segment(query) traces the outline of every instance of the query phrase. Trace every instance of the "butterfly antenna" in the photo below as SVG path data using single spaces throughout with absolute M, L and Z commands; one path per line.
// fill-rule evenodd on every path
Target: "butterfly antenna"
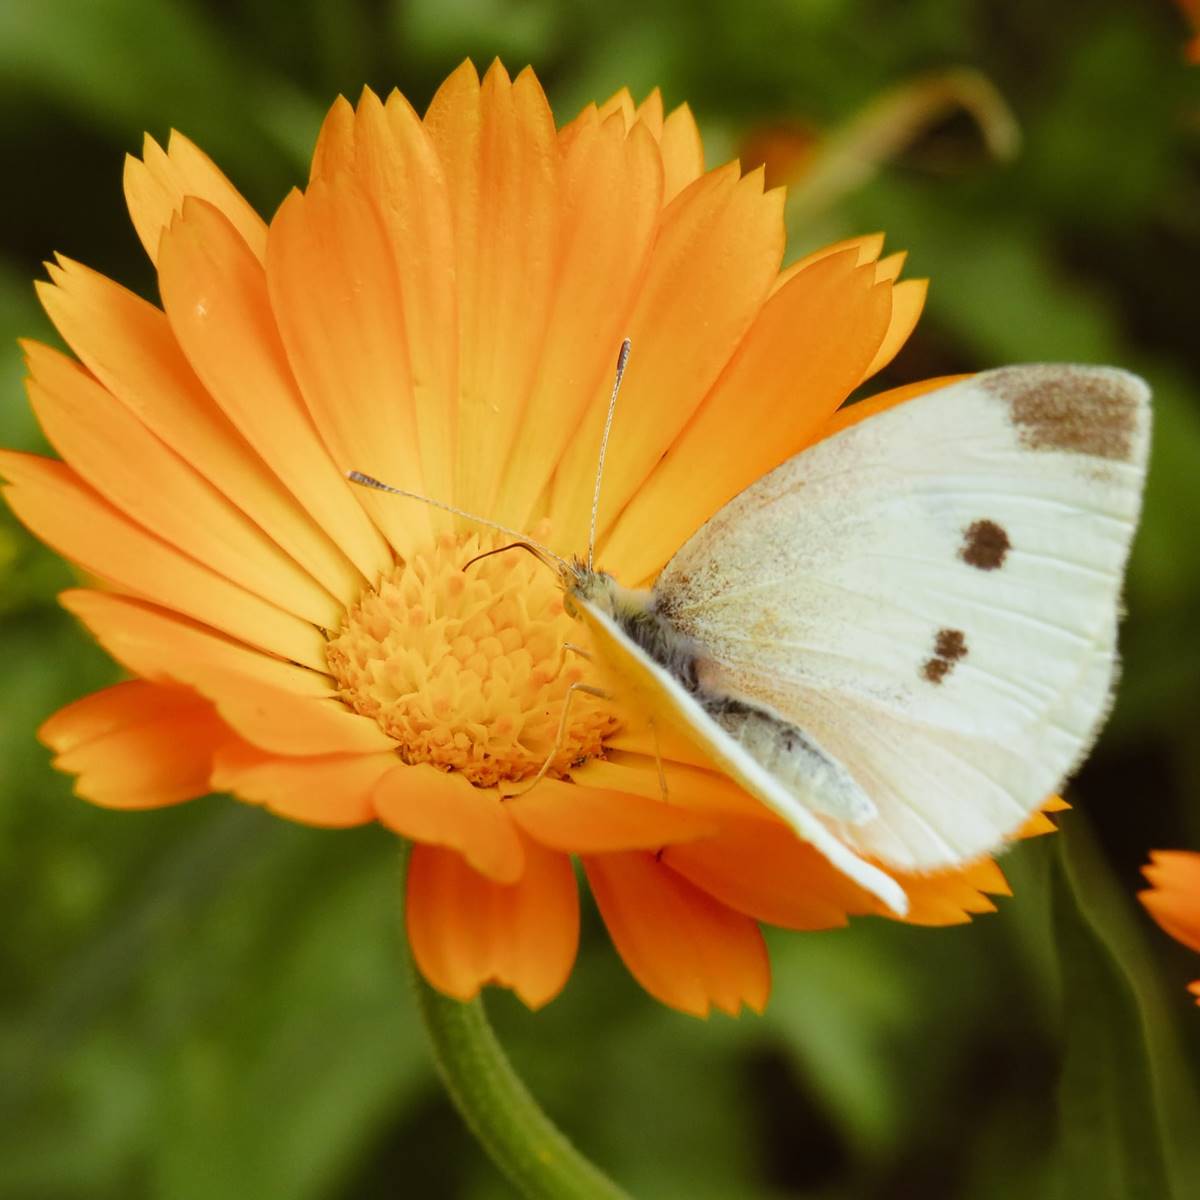
M 587 568 L 590 573 L 593 569 L 600 490 L 607 447 L 614 416 L 616 403 L 631 348 L 631 339 L 625 338 L 622 343 L 618 355 L 615 376 L 601 441 L 595 482 L 588 543 Z
M 538 554 L 557 563 L 561 569 L 570 569 L 565 560 L 543 545 L 522 532 L 445 503 L 383 482 L 357 470 L 346 471 L 346 479 L 361 486 L 421 502 L 472 522 L 491 528 L 515 539 L 516 544 L 527 546 Z

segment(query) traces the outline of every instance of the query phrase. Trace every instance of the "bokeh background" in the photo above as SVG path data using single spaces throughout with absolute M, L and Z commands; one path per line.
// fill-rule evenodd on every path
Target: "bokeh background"
M 971 925 L 936 932 L 869 920 L 830 934 L 772 936 L 775 994 L 764 1018 L 693 1020 L 658 1007 L 628 979 L 589 908 L 578 970 L 563 995 L 537 1016 L 499 995 L 490 1007 L 520 1069 L 568 1132 L 638 1197 L 859 1200 L 1200 1196 L 1200 1017 L 1184 990 L 1200 961 L 1162 935 L 1135 903 L 1139 866 L 1151 846 L 1200 847 L 1200 305 L 1200 70 L 1184 63 L 1187 23 L 1169 0 L 740 0 L 557 2 L 553 0 L 0 0 L 0 441 L 27 449 L 45 446 L 23 400 L 17 335 L 53 336 L 32 295 L 42 258 L 63 250 L 153 297 L 153 279 L 122 207 L 122 155 L 175 125 L 205 147 L 265 214 L 302 178 L 321 114 L 336 93 L 399 85 L 420 108 L 462 56 L 537 67 L 561 119 L 623 84 L 694 105 L 713 165 L 747 148 L 795 175 L 791 255 L 855 232 L 883 229 L 933 287 L 922 326 L 880 385 L 1034 359 L 1118 363 L 1143 373 L 1156 391 L 1157 434 L 1148 502 L 1129 581 L 1123 682 L 1110 727 L 1072 789 L 1063 834 L 1023 845 L 1004 860 L 1017 895 Z M 4 513 L 0 521 L 0 1195 L 28 1200 L 440 1198 L 495 1200 L 510 1194 L 459 1124 L 434 1078 L 407 992 L 398 942 L 395 845 L 381 829 L 315 833 L 219 797 L 144 815 L 99 812 L 74 798 L 33 737 L 38 721 L 63 703 L 116 678 L 115 670 L 54 604 L 72 574 Z M 1021 128 L 1016 147 L 999 101 L 960 67 L 989 79 Z

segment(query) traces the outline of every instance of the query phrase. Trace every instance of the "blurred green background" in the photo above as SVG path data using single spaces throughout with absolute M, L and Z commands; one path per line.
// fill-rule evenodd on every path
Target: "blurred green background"
M 1186 25 L 1168 0 L 906 0 L 676 0 L 667 4 L 534 0 L 211 0 L 0 0 L 0 111 L 5 179 L 0 198 L 0 441 L 43 448 L 21 393 L 17 335 L 52 336 L 30 287 L 42 259 L 60 249 L 153 296 L 153 279 L 122 208 L 121 157 L 175 125 L 205 147 L 265 214 L 302 178 L 319 119 L 336 92 L 400 86 L 420 108 L 463 55 L 536 66 L 561 120 L 622 84 L 694 105 L 714 166 L 763 126 L 786 121 L 833 133 L 885 92 L 933 70 L 976 67 L 999 88 L 1024 131 L 1020 154 L 999 164 L 965 115 L 937 119 L 859 189 L 792 213 L 791 253 L 879 227 L 933 283 L 923 324 L 883 384 L 1034 359 L 1116 362 L 1145 374 L 1157 395 L 1156 445 L 1147 508 L 1128 587 L 1124 680 L 1110 727 L 1073 789 L 1064 834 L 1022 846 L 1004 860 L 1017 896 L 970 926 L 935 932 L 868 920 L 831 934 L 771 936 L 777 982 L 766 1017 L 698 1022 L 658 1007 L 627 978 L 589 907 L 578 969 L 564 995 L 535 1017 L 501 995 L 490 1006 L 521 1071 L 579 1144 L 639 1197 L 784 1198 L 1186 1197 L 1200 1195 L 1200 1017 L 1183 989 L 1200 961 L 1159 933 L 1132 900 L 1148 848 L 1200 846 L 1200 536 L 1200 336 L 1200 75 L 1181 61 Z M 24 1198 L 499 1198 L 510 1194 L 464 1132 L 438 1086 L 415 1023 L 397 946 L 394 844 L 380 829 L 331 834 L 294 827 L 219 797 L 147 814 L 106 814 L 74 799 L 33 737 L 39 719 L 116 674 L 54 602 L 70 571 L 0 513 L 0 907 L 0 1195 Z

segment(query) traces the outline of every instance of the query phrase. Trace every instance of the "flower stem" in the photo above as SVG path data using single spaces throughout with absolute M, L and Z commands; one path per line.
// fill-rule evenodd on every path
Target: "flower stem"
M 457 1109 L 495 1164 L 529 1200 L 629 1200 L 628 1195 L 609 1180 L 571 1144 L 537 1104 L 507 1058 L 488 1021 L 481 998 L 464 1003 L 441 994 L 424 980 L 405 941 L 410 978 L 422 1020 L 429 1037 L 438 1070 Z M 410 847 L 406 843 L 402 852 L 401 893 L 405 897 Z
M 788 214 L 792 222 L 811 220 L 834 206 L 841 198 L 866 184 L 881 168 L 933 124 L 957 111 L 964 111 L 974 119 L 992 156 L 999 161 L 1010 161 L 1019 150 L 1021 135 L 1017 122 L 1000 92 L 979 71 L 959 67 L 918 76 L 881 93 L 864 108 L 837 127 L 825 139 L 797 179 L 789 181 Z

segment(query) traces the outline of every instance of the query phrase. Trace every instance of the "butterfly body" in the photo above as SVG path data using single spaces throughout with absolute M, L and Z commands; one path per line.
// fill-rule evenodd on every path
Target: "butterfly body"
M 605 572 L 591 571 L 577 561 L 565 577 L 567 595 L 602 610 L 629 640 L 681 685 L 700 709 L 814 811 L 857 823 L 875 814 L 874 805 L 841 764 L 822 750 L 800 727 L 771 711 L 768 706 L 732 697 L 719 687 L 705 686 L 704 646 L 682 631 L 661 609 L 658 590 L 627 589 Z

